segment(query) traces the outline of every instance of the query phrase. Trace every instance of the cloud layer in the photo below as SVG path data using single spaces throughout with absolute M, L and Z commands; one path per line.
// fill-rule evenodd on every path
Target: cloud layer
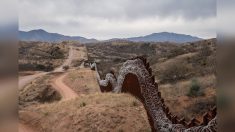
M 20 0 L 19 3 L 19 24 L 20 30 L 28 30 L 42 28 L 51 32 L 56 32 L 68 35 L 78 35 L 90 38 L 105 39 L 117 37 L 121 37 L 122 38 L 149 34 L 155 32 L 167 31 L 172 32 L 190 34 L 205 38 L 215 37 L 216 23 L 216 0 L 146 0 L 73 0 Z

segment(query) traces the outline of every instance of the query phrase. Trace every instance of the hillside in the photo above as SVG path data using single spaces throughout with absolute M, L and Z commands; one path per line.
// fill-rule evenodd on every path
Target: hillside
M 88 66 L 88 62 L 97 62 L 98 68 L 102 78 L 111 70 L 118 76 L 120 67 L 126 60 L 138 56 L 145 56 L 150 64 L 154 76 L 159 86 L 159 90 L 164 98 L 166 104 L 171 112 L 179 117 L 185 117 L 187 121 L 193 117 L 201 117 L 210 107 L 215 105 L 215 98 L 216 94 L 215 87 L 216 82 L 215 71 L 215 67 L 216 39 L 210 39 L 201 41 L 179 44 L 167 42 L 147 42 L 113 41 L 94 43 L 83 45 L 79 44 L 71 45 L 72 54 L 71 63 L 68 70 L 52 73 L 38 77 L 19 91 L 19 107 L 20 105 L 19 120 L 21 128 L 31 128 L 33 132 L 70 131 L 115 131 L 119 132 L 128 131 L 151 131 L 146 112 L 142 104 L 134 97 L 129 94 L 101 93 L 96 79 L 96 72 L 91 70 Z M 21 50 L 21 56 L 26 56 L 25 59 L 33 59 L 29 56 L 35 55 L 44 58 L 43 54 L 35 52 L 41 49 L 47 53 L 48 49 L 53 49 L 54 44 L 38 42 L 22 43 L 26 50 Z M 195 86 L 200 89 L 192 91 Z M 68 50 L 65 54 L 67 57 Z
M 137 100 L 129 95 L 123 94 L 116 94 L 108 93 L 106 94 L 96 94 L 84 95 L 69 101 L 64 101 L 57 103 L 51 104 L 47 104 L 36 107 L 29 107 L 20 113 L 20 119 L 22 123 L 27 123 L 35 129 L 35 130 L 45 132 L 54 132 L 58 131 L 65 132 L 88 131 L 100 131 L 105 132 L 112 131 L 116 132 L 133 131 L 140 132 L 147 131 L 151 131 L 145 111 L 143 105 Z
M 55 33 L 50 33 L 44 30 L 40 29 L 36 30 L 32 30 L 27 32 L 25 31 L 19 31 L 19 39 L 23 41 L 34 41 L 51 42 L 56 42 L 69 41 L 67 40 L 74 41 L 78 41 L 82 43 L 94 42 L 98 41 L 94 39 L 88 39 L 83 37 L 77 36 L 66 36 L 61 34 Z
M 159 33 L 154 33 L 149 35 L 138 37 L 127 38 L 127 40 L 133 41 L 136 42 L 168 42 L 166 41 L 170 42 L 181 43 L 189 42 L 193 42 L 198 41 L 203 39 L 194 36 L 182 34 L 173 33 L 165 32 L 161 32 Z
M 215 39 L 211 39 L 194 42 L 181 44 L 169 43 L 163 42 L 153 43 L 139 42 L 137 43 L 125 41 L 112 41 L 103 43 L 87 45 L 88 50 L 89 62 L 97 62 L 99 72 L 102 78 L 111 70 L 117 75 L 120 67 L 126 60 L 134 57 L 143 55 L 147 57 L 151 67 L 152 67 L 153 73 L 159 85 L 159 88 L 162 93 L 164 99 L 166 99 L 166 103 L 174 113 L 174 114 L 188 118 L 194 116 L 198 116 L 207 110 L 211 106 L 215 105 L 215 98 L 216 94 L 215 89 L 216 80 L 215 73 L 216 48 Z M 190 89 L 194 82 L 201 88 L 201 94 L 198 90 L 198 94 L 193 98 L 190 94 Z
M 69 48 L 68 45 L 67 45 L 63 43 L 59 43 L 39 42 L 34 42 L 20 41 L 18 45 L 19 49 L 19 58 L 18 63 L 19 61 L 19 71 L 50 71 L 57 67 L 61 65 L 66 57 L 67 57 Z

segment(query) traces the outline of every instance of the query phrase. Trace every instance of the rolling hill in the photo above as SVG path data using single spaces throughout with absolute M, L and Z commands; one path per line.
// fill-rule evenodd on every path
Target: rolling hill
M 179 43 L 191 42 L 198 41 L 202 40 L 202 38 L 200 38 L 193 36 L 189 35 L 181 34 L 166 32 L 161 32 L 159 33 L 154 33 L 149 35 L 138 37 L 127 38 L 127 40 L 133 41 L 136 42 L 167 42 L 165 41 Z
M 36 30 L 32 30 L 27 32 L 25 31 L 19 31 L 19 39 L 22 41 L 36 41 L 53 42 L 58 42 L 70 40 L 73 41 L 80 41 L 82 43 L 86 43 L 95 42 L 98 40 L 92 39 L 88 39 L 83 37 L 77 36 L 67 36 L 56 33 L 50 33 L 44 30 L 40 29 Z

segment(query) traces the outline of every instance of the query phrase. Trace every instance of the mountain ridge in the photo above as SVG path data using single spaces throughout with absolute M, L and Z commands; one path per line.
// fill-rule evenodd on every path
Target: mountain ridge
M 97 42 L 97 40 L 95 39 L 88 39 L 84 37 L 78 36 L 68 36 L 56 33 L 50 33 L 42 29 L 35 29 L 37 30 L 23 31 L 19 31 L 19 39 L 23 41 L 37 41 L 54 42 L 58 42 L 71 40 L 72 41 L 80 41 L 82 43 L 86 43 Z
M 132 41 L 137 42 L 141 42 L 139 41 L 146 42 L 167 42 L 165 41 L 178 43 L 193 42 L 203 40 L 203 39 L 198 37 L 189 35 L 176 33 L 168 32 L 160 32 L 158 33 L 153 33 L 149 35 L 137 37 L 134 37 L 128 38 L 126 39 Z
M 78 36 L 68 36 L 57 33 L 50 33 L 42 29 L 35 29 L 37 30 L 23 31 L 19 31 L 19 39 L 23 41 L 39 41 L 54 42 L 69 41 L 67 40 L 75 41 L 79 41 L 82 43 L 90 43 L 99 42 L 99 40 L 95 39 L 88 39 L 84 37 Z M 203 39 L 198 37 L 189 35 L 176 33 L 170 32 L 161 32 L 157 33 L 153 33 L 148 35 L 136 37 L 124 38 L 114 38 L 106 40 L 103 41 L 123 40 L 126 40 L 136 42 L 171 42 L 178 43 L 193 42 L 203 40 Z

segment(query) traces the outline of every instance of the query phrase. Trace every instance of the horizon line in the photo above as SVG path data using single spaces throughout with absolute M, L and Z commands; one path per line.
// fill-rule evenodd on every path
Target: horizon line
M 97 39 L 93 37 L 89 38 L 84 36 L 76 35 L 71 35 L 55 32 L 51 32 L 47 30 L 39 28 L 38 29 L 24 30 L 22 30 L 18 29 L 18 32 L 22 31 L 23 32 L 27 32 L 41 30 L 46 32 L 49 33 L 59 34 L 64 36 L 75 37 L 82 37 L 88 39 L 93 39 L 102 41 L 114 39 L 125 39 L 138 37 L 142 37 L 157 33 L 171 33 L 181 35 L 188 35 L 192 37 L 197 37 L 197 38 L 205 40 L 206 39 L 211 39 L 216 38 L 216 36 L 212 37 L 208 37 L 208 38 L 201 37 L 194 35 L 181 33 L 173 32 L 166 31 L 154 32 L 144 35 L 135 36 L 123 38 L 124 37 L 118 38 L 120 37 L 115 37 L 104 39 Z

